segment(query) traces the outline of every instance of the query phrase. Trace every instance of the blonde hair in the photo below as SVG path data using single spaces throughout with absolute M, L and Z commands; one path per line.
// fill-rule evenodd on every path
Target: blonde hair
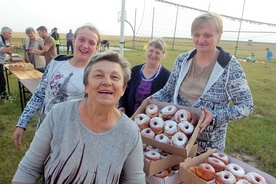
M 221 16 L 219 14 L 211 12 L 207 12 L 202 14 L 196 18 L 194 20 L 191 27 L 191 35 L 193 35 L 193 32 L 202 27 L 205 23 L 209 23 L 214 26 L 215 29 L 220 36 L 223 32 L 223 24 Z
M 101 41 L 100 40 L 100 34 L 98 30 L 94 25 L 90 24 L 86 24 L 76 29 L 74 36 L 75 40 L 78 33 L 78 31 L 86 28 L 90 30 L 96 34 L 98 38 L 98 40 L 97 45 L 98 47 Z

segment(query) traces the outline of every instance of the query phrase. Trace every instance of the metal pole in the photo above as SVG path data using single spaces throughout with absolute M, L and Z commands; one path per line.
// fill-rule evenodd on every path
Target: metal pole
M 155 8 L 153 6 L 153 15 L 152 22 L 152 26 L 151 39 L 153 39 L 153 35 L 154 27 L 154 16 Z
M 178 14 L 179 6 L 177 6 L 176 18 L 175 22 L 175 26 L 173 39 L 172 50 L 174 50 L 175 39 L 176 35 L 176 30 L 177 26 Z
M 135 9 L 135 13 L 134 24 L 134 32 L 133 45 L 133 49 L 135 46 L 135 42 L 136 32 L 135 34 L 136 30 L 136 19 L 137 9 Z
M 124 54 L 124 32 L 125 16 L 125 0 L 122 0 L 121 9 L 121 15 L 120 19 L 121 23 L 120 38 L 120 54 L 123 58 Z
M 135 31 L 133 27 L 130 22 L 129 22 L 126 20 L 125 20 L 130 26 L 132 30 L 133 34 L 133 49 L 134 47 L 134 43 L 135 35 Z
M 246 0 L 244 0 L 243 8 L 241 17 L 240 22 L 239 30 L 237 39 L 235 49 L 235 55 L 234 56 L 236 57 L 238 47 L 240 32 L 241 32 L 241 28 L 243 19 L 243 15 L 245 7 L 245 4 Z

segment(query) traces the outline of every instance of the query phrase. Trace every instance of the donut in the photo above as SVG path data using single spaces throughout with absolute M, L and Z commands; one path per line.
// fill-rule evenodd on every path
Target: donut
M 174 165 L 172 168 L 172 170 L 179 170 L 180 164 L 176 164 L 178 165 Z
M 145 154 L 145 157 L 151 161 L 155 161 L 161 159 L 161 154 L 158 152 L 154 150 L 149 150 L 151 151 L 147 151 Z
M 168 119 L 172 118 L 177 110 L 177 108 L 173 105 L 168 105 L 166 106 L 161 109 L 161 112 L 163 119 L 169 120 Z
M 211 155 L 211 156 L 217 158 L 222 161 L 223 161 L 226 166 L 229 162 L 229 158 L 225 153 L 221 152 L 216 152 L 212 154 Z
M 191 116 L 190 112 L 184 109 L 179 109 L 181 110 L 176 111 L 174 117 L 176 122 L 179 123 L 182 121 L 189 121 L 191 120 Z
M 236 184 L 252 184 L 250 182 L 244 179 L 241 179 L 237 181 Z
M 169 137 L 171 137 L 178 131 L 177 124 L 175 121 L 171 120 L 167 120 L 165 121 L 164 134 L 167 135 Z
M 166 152 L 163 152 L 162 156 L 161 154 L 161 159 L 163 159 L 169 156 L 171 156 L 171 154 Z
M 167 145 L 170 141 L 170 139 L 164 134 L 159 134 L 157 135 L 153 138 L 159 142 L 166 143 Z
M 231 164 L 226 165 L 226 170 L 231 172 L 236 178 L 237 180 L 242 179 L 244 178 L 245 174 L 245 172 L 243 168 L 237 164 L 233 163 L 229 163 Z
M 201 163 L 197 168 L 195 172 L 196 175 L 206 181 L 209 181 L 214 179 L 215 177 L 215 171 L 213 167 L 209 164 L 205 163 Z
M 214 175 L 216 175 L 216 184 L 234 184 L 236 183 L 236 179 L 234 175 L 231 172 L 227 171 L 221 171 L 219 172 L 218 172 Z
M 156 133 L 154 134 L 159 134 L 163 132 L 165 124 L 163 119 L 159 117 L 153 117 L 150 121 L 149 125 L 151 129 Z
M 175 146 L 182 148 L 184 148 L 186 145 L 188 141 L 188 140 L 187 136 L 183 133 L 182 132 L 178 132 L 174 134 L 172 138 L 170 143 Z
M 267 183 L 264 177 L 259 174 L 255 172 L 249 172 L 245 175 L 245 179 L 251 183 L 252 184 L 267 184 Z
M 181 121 L 178 125 L 178 129 L 182 132 L 188 137 L 189 137 L 193 134 L 194 128 L 194 126 L 190 123 L 187 121 Z
M 205 184 L 215 184 L 216 182 L 216 178 L 213 179 L 205 182 L 207 183 Z
M 153 150 L 159 152 L 161 156 L 163 153 L 164 152 L 160 149 L 154 147 L 150 145 L 149 144 L 146 148 L 146 151 L 150 151 Z
M 145 112 L 150 118 L 157 117 L 159 113 L 159 109 L 157 105 L 153 104 L 150 104 L 146 106 L 146 108 Z
M 148 127 L 149 126 L 150 118 L 150 117 L 143 113 L 141 113 L 137 114 L 134 118 L 134 121 L 138 126 L 140 129 L 141 130 Z
M 153 139 L 155 137 L 155 133 L 150 129 L 152 128 L 147 127 L 149 128 L 146 128 L 141 131 L 141 135 L 145 137 L 147 137 Z
M 195 128 L 197 124 L 198 123 L 198 119 L 197 115 L 193 114 L 195 113 L 190 113 L 191 115 L 191 121 L 189 121 Z
M 164 178 L 168 176 L 169 174 L 170 173 L 166 170 L 162 171 L 154 175 L 156 177 L 160 178 Z
M 147 151 L 146 150 L 147 145 L 144 143 L 142 144 L 143 148 L 143 151 Z
M 222 161 L 214 157 L 207 157 L 207 160 L 206 158 L 205 163 L 207 163 L 211 165 L 212 165 L 216 172 L 219 172 L 224 170 L 226 166 L 225 165 Z
M 192 173 L 196 174 L 196 170 L 198 169 L 198 166 L 192 166 L 188 168 L 188 171 Z

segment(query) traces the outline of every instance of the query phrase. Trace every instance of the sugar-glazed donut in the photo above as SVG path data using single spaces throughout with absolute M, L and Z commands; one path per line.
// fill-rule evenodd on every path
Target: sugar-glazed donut
M 211 155 L 211 156 L 217 158 L 222 161 L 223 161 L 226 166 L 229 162 L 229 158 L 225 153 L 221 152 L 216 152 L 212 154 Z
M 245 175 L 245 179 L 251 183 L 252 184 L 267 184 L 267 183 L 264 177 L 259 174 L 255 172 L 249 172 Z
M 172 118 L 177 110 L 177 108 L 173 105 L 168 105 L 164 107 L 161 109 L 161 112 L 163 119 L 168 119 Z
M 163 154 L 163 150 L 156 148 L 150 145 L 149 144 L 146 148 L 146 152 L 149 151 L 153 150 L 158 152 L 162 155 Z
M 179 123 L 182 121 L 190 121 L 191 119 L 191 115 L 189 111 L 184 109 L 181 109 L 177 111 L 176 112 L 174 117 L 176 122 Z
M 165 124 L 163 119 L 159 117 L 153 117 L 150 121 L 149 125 L 151 129 L 156 133 L 154 134 L 159 134 L 163 132 Z
M 187 136 L 183 133 L 182 132 L 179 132 L 175 133 L 171 139 L 171 144 L 178 147 L 183 148 L 185 147 L 188 141 L 188 140 Z
M 217 172 L 216 175 L 216 184 L 234 184 L 236 183 L 236 179 L 234 175 L 231 172 L 227 171 L 219 171 L 221 172 Z
M 150 118 L 157 117 L 159 114 L 159 109 L 157 105 L 153 104 L 148 104 L 150 105 L 147 105 L 145 112 Z
M 170 139 L 164 134 L 159 134 L 157 135 L 153 138 L 159 142 L 166 143 L 167 145 L 170 141 Z
M 171 154 L 166 152 L 163 152 L 163 154 L 161 154 L 161 159 L 163 159 L 169 156 L 171 156 Z
M 226 166 L 225 165 L 222 161 L 214 157 L 207 157 L 207 160 L 206 158 L 205 163 L 207 163 L 211 165 L 212 165 L 216 172 L 219 172 L 224 170 Z
M 226 170 L 230 171 L 236 178 L 237 180 L 242 179 L 244 178 L 245 174 L 245 172 L 243 168 L 237 164 L 233 163 L 229 163 L 231 164 L 226 165 Z
M 195 128 L 197 124 L 198 123 L 198 119 L 197 115 L 193 114 L 195 113 L 190 113 L 191 115 L 191 121 L 189 121 Z
M 178 129 L 182 132 L 188 137 L 189 137 L 193 134 L 194 128 L 194 126 L 190 123 L 187 121 L 180 121 L 182 122 L 178 123 Z
M 245 179 L 241 179 L 237 181 L 236 184 L 252 184 L 250 182 Z
M 148 127 L 149 126 L 150 118 L 150 117 L 143 113 L 141 113 L 137 114 L 134 118 L 134 121 L 138 126 L 140 129 L 141 130 Z
M 155 161 L 161 159 L 161 154 L 158 152 L 154 150 L 149 150 L 151 151 L 147 151 L 145 154 L 145 157 L 150 160 L 153 161 Z
M 214 179 L 215 177 L 215 171 L 213 167 L 209 164 L 205 163 L 202 163 L 196 168 L 195 173 L 196 175 L 206 181 L 209 181 Z
M 171 137 L 178 131 L 177 124 L 175 121 L 171 120 L 167 120 L 165 121 L 164 134 L 167 135 L 169 137 Z
M 154 175 L 156 177 L 160 178 L 164 178 L 168 176 L 169 174 L 168 170 L 163 170 L 165 171 L 162 171 Z
M 155 137 L 155 133 L 150 129 L 152 128 L 147 127 L 149 128 L 146 128 L 141 131 L 141 135 L 145 137 L 147 137 L 153 139 Z

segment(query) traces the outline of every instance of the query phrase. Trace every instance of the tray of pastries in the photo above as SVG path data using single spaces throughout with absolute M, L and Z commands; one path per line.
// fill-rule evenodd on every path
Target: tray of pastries
M 34 69 L 34 65 L 30 63 L 20 62 L 16 62 L 14 63 L 10 63 L 9 66 L 9 70 L 20 70 L 24 71 L 25 70 L 29 70 Z

